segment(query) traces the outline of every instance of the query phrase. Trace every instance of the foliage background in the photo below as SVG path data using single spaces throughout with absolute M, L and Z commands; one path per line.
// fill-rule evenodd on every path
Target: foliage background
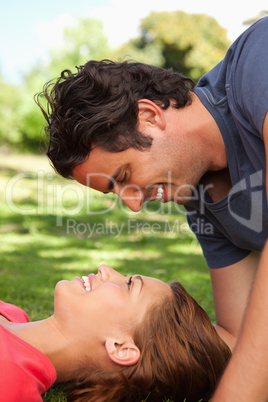
M 40 153 L 40 133 L 44 124 L 44 118 L 33 100 L 34 94 L 42 91 L 44 83 L 59 76 L 64 69 L 75 71 L 75 67 L 83 64 L 90 59 L 98 60 L 108 58 L 113 60 L 130 59 L 167 68 L 172 68 L 176 71 L 188 76 L 196 81 L 207 71 L 222 59 L 229 45 L 226 32 L 217 22 L 214 18 L 204 15 L 187 14 L 180 11 L 174 12 L 153 12 L 140 22 L 140 36 L 129 41 L 117 49 L 110 48 L 101 21 L 93 19 L 76 19 L 72 25 L 65 28 L 62 46 L 50 49 L 49 60 L 46 64 L 37 64 L 23 76 L 22 84 L 15 86 L 5 82 L 4 77 L 0 75 L 0 143 L 3 149 L 24 152 Z

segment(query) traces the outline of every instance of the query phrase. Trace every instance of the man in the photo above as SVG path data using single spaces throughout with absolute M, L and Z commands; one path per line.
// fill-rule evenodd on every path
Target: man
M 48 122 L 47 131 L 50 136 L 48 155 L 57 171 L 65 177 L 73 177 L 79 182 L 102 192 L 114 192 L 134 211 L 141 210 L 144 201 L 158 199 L 162 202 L 173 201 L 186 206 L 189 224 L 199 240 L 210 269 L 217 321 L 216 329 L 225 341 L 233 348 L 238 338 L 234 353 L 215 397 L 214 401 L 266 401 L 268 397 L 268 307 L 268 278 L 267 271 L 268 249 L 265 245 L 268 231 L 268 212 L 266 196 L 266 164 L 268 136 L 268 18 L 264 18 L 248 29 L 229 49 L 224 60 L 202 78 L 195 88 L 191 80 L 173 72 L 136 63 L 89 62 L 75 74 L 65 71 L 50 92 L 50 85 L 43 94 L 51 105 L 49 115 L 43 110 Z M 242 327 L 243 318 L 246 310 L 246 317 Z

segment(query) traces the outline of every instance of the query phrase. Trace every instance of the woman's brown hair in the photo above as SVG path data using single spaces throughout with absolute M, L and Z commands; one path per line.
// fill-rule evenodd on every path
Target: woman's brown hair
M 135 331 L 134 341 L 140 349 L 141 356 L 138 362 L 132 366 L 122 366 L 119 371 L 91 370 L 83 379 L 76 383 L 74 388 L 68 397 L 68 401 L 115 402 L 136 402 L 144 400 L 155 402 L 161 402 L 168 398 L 177 402 L 187 402 L 208 401 L 212 396 L 230 357 L 231 353 L 228 347 L 216 332 L 206 313 L 192 297 L 188 294 L 180 283 L 174 282 L 170 284 L 172 292 L 172 297 L 167 298 L 159 304 L 152 307 L 147 313 L 143 321 Z

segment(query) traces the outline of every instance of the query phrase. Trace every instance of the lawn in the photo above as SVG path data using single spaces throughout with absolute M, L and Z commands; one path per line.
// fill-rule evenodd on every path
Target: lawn
M 104 195 L 83 187 L 73 181 L 61 178 L 53 172 L 45 157 L 26 155 L 0 155 L 0 300 L 16 304 L 26 310 L 31 320 L 42 319 L 53 312 L 53 296 L 55 284 L 62 279 L 70 279 L 96 271 L 100 263 L 105 263 L 124 274 L 137 273 L 156 277 L 165 281 L 178 279 L 208 313 L 211 319 L 215 320 L 209 273 L 199 245 L 187 226 L 184 209 L 180 206 L 172 203 L 162 204 L 157 201 L 145 204 L 143 210 L 138 213 L 131 212 L 113 195 Z M 44 401 L 64 401 L 64 393 L 57 387 L 45 393 Z

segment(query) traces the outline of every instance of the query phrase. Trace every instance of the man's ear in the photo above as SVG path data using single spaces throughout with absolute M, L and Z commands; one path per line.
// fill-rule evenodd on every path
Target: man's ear
M 120 343 L 116 340 L 112 338 L 108 338 L 105 343 L 105 347 L 108 355 L 111 360 L 116 363 L 122 365 L 134 365 L 139 360 L 140 356 L 140 351 L 139 349 L 132 340 L 126 342 Z
M 142 99 L 138 101 L 138 105 L 139 111 L 138 116 L 139 124 L 142 125 L 148 125 L 152 127 L 158 126 L 162 129 L 165 129 L 166 123 L 164 115 L 163 110 L 153 102 L 147 99 Z

